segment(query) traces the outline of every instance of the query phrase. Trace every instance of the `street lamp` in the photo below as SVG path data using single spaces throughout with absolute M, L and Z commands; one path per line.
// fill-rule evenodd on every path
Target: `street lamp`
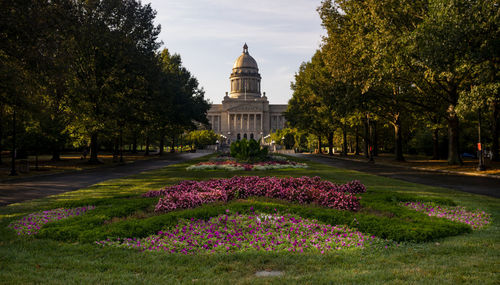
M 487 169 L 486 168 L 484 164 L 484 154 L 481 139 L 481 109 L 479 106 L 478 111 L 478 142 L 477 146 L 478 150 L 478 160 L 479 158 L 477 170 L 479 171 L 483 171 Z

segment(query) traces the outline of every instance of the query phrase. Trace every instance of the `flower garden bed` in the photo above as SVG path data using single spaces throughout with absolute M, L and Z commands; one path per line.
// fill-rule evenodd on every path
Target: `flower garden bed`
M 170 253 L 176 253 L 189 254 L 206 252 L 211 253 L 219 253 L 245 251 L 300 252 L 316 252 L 321 254 L 332 251 L 349 248 L 364 248 L 375 240 L 375 236 L 367 236 L 346 226 L 333 226 L 320 223 L 315 220 L 303 219 L 292 215 L 266 214 L 255 214 L 243 215 L 235 213 L 231 214 L 226 209 L 226 214 L 211 218 L 207 221 L 201 220 L 183 220 L 173 228 L 167 231 L 161 231 L 145 238 L 130 238 L 99 241 L 95 243 L 104 246 L 109 246 L 138 249 L 145 251 L 162 251 Z
M 222 161 L 217 161 L 201 162 L 197 164 L 185 168 L 190 171 L 197 170 L 197 171 L 204 170 L 216 170 L 239 171 L 251 171 L 280 169 L 297 168 L 308 168 L 307 164 L 303 163 L 299 163 L 291 161 L 268 161 L 252 163 L 242 163 L 232 160 L 226 160 Z
M 289 161 L 286 157 L 278 155 L 273 155 L 267 156 L 267 160 L 253 163 L 241 162 L 237 161 L 234 157 L 223 155 L 222 156 L 212 157 L 209 161 L 203 162 L 187 167 L 186 169 L 190 171 L 216 170 L 237 171 L 251 171 L 268 170 L 281 169 L 302 168 L 306 168 L 309 166 L 305 163 L 301 163 L 292 161 Z
M 429 203 L 413 202 L 400 203 L 404 206 L 419 212 L 423 212 L 430 216 L 448 219 L 449 220 L 467 224 L 471 226 L 474 229 L 480 229 L 484 227 L 490 223 L 490 215 L 482 211 L 477 210 L 475 211 L 468 211 L 463 207 L 451 207 L 437 206 Z
M 338 185 L 318 177 L 284 178 L 248 176 L 242 177 L 236 176 L 229 179 L 217 179 L 202 181 L 185 181 L 173 186 L 169 186 L 157 191 L 149 191 L 142 196 L 147 197 L 161 197 L 155 208 L 156 212 L 167 212 L 178 209 L 194 208 L 204 204 L 216 202 L 227 202 L 234 199 L 244 199 L 252 196 L 256 196 L 280 199 L 301 204 L 315 204 L 329 208 L 354 211 L 358 210 L 360 197 L 354 195 L 366 192 L 366 187 L 357 180 L 342 185 Z
M 42 226 L 48 223 L 72 217 L 81 215 L 87 212 L 87 211 L 95 209 L 95 206 L 88 206 L 84 207 L 80 207 L 68 209 L 62 208 L 29 214 L 29 215 L 8 225 L 15 230 L 18 235 L 33 235 L 37 234 Z

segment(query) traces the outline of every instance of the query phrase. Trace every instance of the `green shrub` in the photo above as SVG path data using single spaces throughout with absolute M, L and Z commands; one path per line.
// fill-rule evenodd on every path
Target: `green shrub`
M 243 140 L 233 142 L 230 147 L 230 155 L 238 160 L 250 162 L 259 161 L 265 160 L 268 154 L 268 149 L 265 147 L 261 147 L 260 143 L 253 139 L 248 140 L 244 138 Z
M 225 204 L 221 203 L 207 204 L 198 208 L 171 212 L 164 214 L 153 214 L 151 208 L 157 200 L 153 198 L 119 199 L 112 205 L 102 205 L 85 215 L 49 224 L 41 229 L 39 237 L 65 241 L 77 241 L 85 243 L 90 243 L 108 238 L 129 237 L 144 237 L 176 225 L 179 219 L 207 219 L 225 213 L 226 209 L 241 213 L 249 213 L 253 211 L 268 213 L 278 212 L 294 214 L 306 218 L 315 219 L 321 222 L 334 225 L 343 224 L 356 228 L 362 232 L 395 241 L 425 242 L 440 238 L 471 232 L 471 228 L 467 225 L 426 215 L 398 205 L 398 198 L 410 198 L 410 195 L 404 195 L 389 193 L 373 193 L 365 197 L 363 210 L 356 212 L 336 210 L 312 205 L 304 206 L 267 198 L 252 198 L 243 201 L 239 200 Z M 152 214 L 144 219 L 133 216 L 134 212 L 148 210 Z M 436 198 L 422 197 L 412 197 L 421 201 L 436 200 Z M 113 217 L 123 217 L 117 221 L 109 222 Z

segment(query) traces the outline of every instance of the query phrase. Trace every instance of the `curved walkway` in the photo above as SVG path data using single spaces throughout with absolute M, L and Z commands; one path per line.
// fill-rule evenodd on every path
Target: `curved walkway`
M 160 168 L 203 156 L 209 154 L 202 152 L 195 153 L 169 154 L 159 159 L 143 160 L 127 164 L 114 167 L 106 167 L 68 173 L 60 173 L 52 175 L 24 178 L 23 179 L 7 181 L 0 183 L 0 206 L 4 206 L 10 204 L 66 192 L 86 187 L 106 180 L 118 178 L 135 174 L 146 171 Z
M 433 186 L 448 188 L 460 191 L 490 196 L 500 198 L 500 179 L 494 178 L 443 173 L 431 171 L 425 171 L 405 168 L 403 167 L 374 164 L 360 161 L 345 160 L 324 156 L 308 154 L 292 154 L 292 155 L 336 167 L 354 170 L 371 174 L 393 178 L 416 183 Z

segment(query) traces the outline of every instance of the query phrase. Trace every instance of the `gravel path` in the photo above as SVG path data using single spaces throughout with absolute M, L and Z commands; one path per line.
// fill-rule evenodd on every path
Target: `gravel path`
M 198 152 L 196 153 L 168 154 L 164 158 L 138 161 L 128 164 L 112 167 L 108 167 L 56 174 L 44 176 L 24 178 L 0 183 L 0 206 L 4 206 L 10 204 L 43 197 L 75 190 L 93 185 L 106 180 L 119 178 L 150 170 L 156 169 L 206 155 L 206 152 Z

